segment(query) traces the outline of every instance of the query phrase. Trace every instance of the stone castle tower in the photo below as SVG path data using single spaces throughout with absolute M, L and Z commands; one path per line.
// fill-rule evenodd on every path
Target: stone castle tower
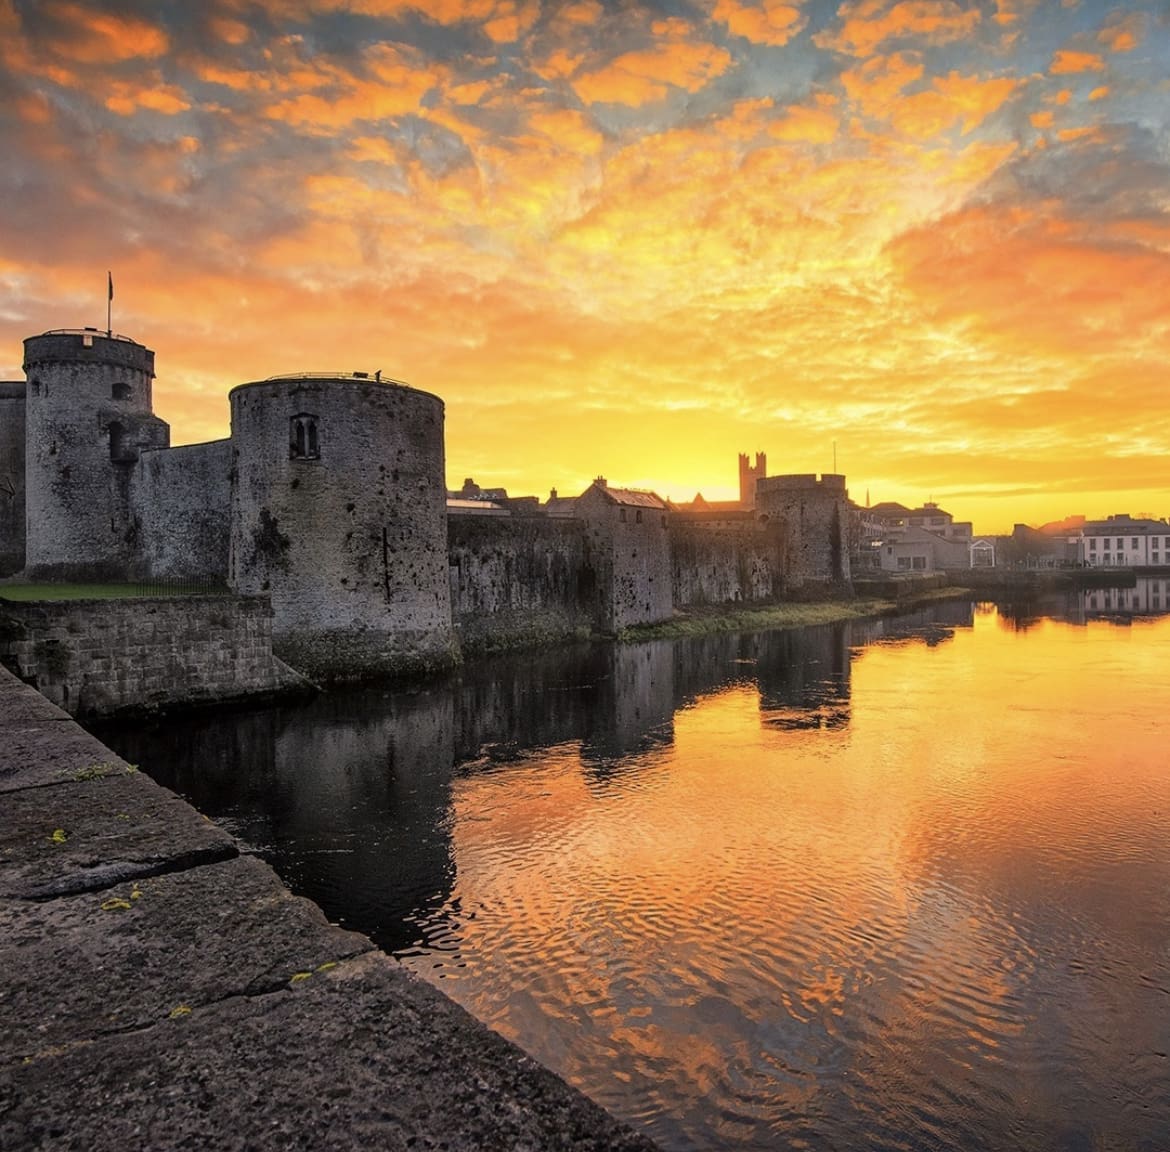
M 765 454 L 761 452 L 756 452 L 754 468 L 750 462 L 748 454 L 739 454 L 739 495 L 740 508 L 746 510 L 754 509 L 756 505 L 756 482 L 766 476 L 767 463 Z
M 395 383 L 362 377 L 306 374 L 240 385 L 230 393 L 234 485 L 231 490 L 229 584 L 236 592 L 270 595 L 280 653 L 309 674 L 345 666 L 354 677 L 412 663 L 422 666 L 447 664 L 453 656 L 453 635 L 448 568 L 443 403 L 437 396 Z
M 152 414 L 153 351 L 125 337 L 86 329 L 53 331 L 24 340 L 26 448 L 26 509 L 25 572 L 30 578 L 69 579 L 99 579 L 123 577 L 136 552 L 135 525 L 130 503 L 131 473 L 142 448 L 168 445 L 170 428 Z

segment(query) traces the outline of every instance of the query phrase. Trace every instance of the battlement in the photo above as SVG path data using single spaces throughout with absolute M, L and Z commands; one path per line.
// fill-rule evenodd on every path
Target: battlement
M 98 364 L 135 370 L 154 378 L 154 351 L 123 335 L 108 333 L 93 328 L 53 330 L 25 339 L 24 371 L 28 372 L 38 367 L 50 364 Z
M 815 474 L 793 474 L 763 478 L 759 480 L 757 489 L 758 493 L 781 492 L 806 492 L 832 495 L 836 497 L 844 497 L 846 493 L 846 479 L 844 475 L 826 473 L 819 476 Z

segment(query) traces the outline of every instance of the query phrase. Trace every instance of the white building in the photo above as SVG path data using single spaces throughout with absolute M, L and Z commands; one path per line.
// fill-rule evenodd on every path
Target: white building
M 1082 530 L 1078 546 L 1078 559 L 1082 564 L 1092 567 L 1147 567 L 1170 566 L 1170 524 L 1163 520 L 1135 519 L 1127 515 L 1114 515 L 1105 520 L 1087 522 Z

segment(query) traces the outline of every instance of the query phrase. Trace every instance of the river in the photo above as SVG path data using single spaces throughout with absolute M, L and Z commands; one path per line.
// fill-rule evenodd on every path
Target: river
M 261 852 L 294 890 L 319 902 L 331 918 L 368 934 L 407 965 L 667 1149 L 1163 1150 L 1170 1146 L 1170 620 L 1160 614 L 1170 585 L 1124 604 L 1095 593 L 1048 605 L 945 604 L 908 616 L 809 629 L 549 652 L 483 662 L 413 689 L 351 689 L 297 705 L 102 728 L 104 740 Z

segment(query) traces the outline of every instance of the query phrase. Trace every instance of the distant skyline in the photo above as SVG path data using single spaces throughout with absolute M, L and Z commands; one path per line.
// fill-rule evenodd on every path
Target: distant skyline
M 20 379 L 21 339 L 52 327 L 106 326 L 107 268 L 114 275 L 113 328 L 157 350 L 156 408 L 182 444 L 227 435 L 229 388 L 267 375 L 313 369 L 382 371 L 447 401 L 447 477 L 520 493 L 579 493 L 595 475 L 677 499 L 736 497 L 738 452 L 767 452 L 770 473 L 832 471 L 834 455 L 856 501 L 936 502 L 983 534 L 1066 517 L 1170 511 L 1170 4 L 1037 0 L 660 0 L 656 3 L 514 0 L 107 0 L 0 0 L 0 379 Z

